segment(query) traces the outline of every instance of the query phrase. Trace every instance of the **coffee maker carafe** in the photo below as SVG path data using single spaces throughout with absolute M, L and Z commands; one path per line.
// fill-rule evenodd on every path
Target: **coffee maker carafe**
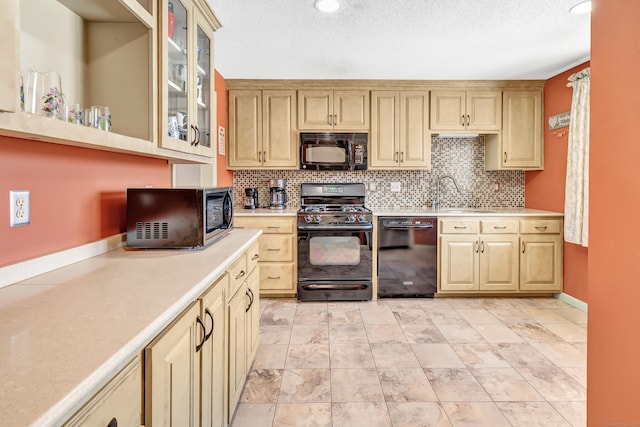
M 269 179 L 270 203 L 269 208 L 275 210 L 281 209 L 285 209 L 288 198 L 285 189 L 285 179 Z
M 245 192 L 244 207 L 246 209 L 254 209 L 259 208 L 259 201 L 258 192 L 257 188 L 245 188 Z

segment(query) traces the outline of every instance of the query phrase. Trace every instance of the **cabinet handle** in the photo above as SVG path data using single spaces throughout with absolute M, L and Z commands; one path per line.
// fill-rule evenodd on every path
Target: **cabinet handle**
M 246 294 L 249 297 L 250 301 L 249 305 L 246 309 L 245 312 L 248 312 L 252 306 L 254 301 L 254 297 L 253 293 L 251 289 L 247 289 Z
M 465 115 L 462 115 L 461 118 L 461 124 L 464 128 L 465 124 Z
M 269 276 L 266 278 L 273 280 L 277 280 L 281 278 L 281 276 L 273 277 L 274 276 Z
M 211 320 L 212 326 L 210 331 L 207 335 L 206 333 L 204 341 L 205 343 L 211 336 L 214 330 L 215 326 L 215 322 L 214 318 L 212 314 L 208 308 L 205 308 L 205 313 Z
M 333 125 L 333 115 L 328 115 L 328 123 L 329 125 Z
M 117 418 L 113 417 L 109 422 L 106 427 L 118 427 L 118 425 Z
M 465 229 L 468 227 L 466 226 L 454 226 L 454 229 Z
M 261 157 L 262 155 L 262 151 L 258 151 L 258 162 L 261 163 L 262 161 Z
M 535 229 L 539 231 L 545 231 L 547 228 L 547 226 L 535 226 Z
M 478 253 L 479 251 L 479 243 L 477 240 L 475 243 L 475 253 Z
M 244 270 L 241 270 L 241 271 L 238 276 L 235 277 L 235 280 L 237 280 L 241 278 L 246 274 Z
M 259 258 L 259 254 L 254 254 L 252 258 L 251 259 L 252 261 L 257 259 Z
M 199 344 L 196 345 L 196 352 L 199 352 L 203 345 L 205 341 L 206 333 L 206 328 L 203 321 L 202 320 L 199 315 L 196 317 L 196 321 L 201 327 L 203 332 L 202 333 L 202 339 Z
M 338 121 L 337 119 L 337 115 L 335 113 L 333 116 L 333 125 L 336 126 Z
M 400 152 L 400 163 L 403 163 L 404 161 L 404 152 Z
M 484 253 L 485 251 L 485 243 L 483 240 L 481 243 L 481 253 Z
M 507 161 L 507 154 L 505 150 L 503 157 L 503 162 L 506 163 Z
M 280 248 L 267 248 L 267 251 L 279 251 L 282 249 Z
M 506 229 L 506 226 L 495 226 L 492 228 L 497 229 Z
M 195 146 L 199 145 L 200 141 L 200 135 L 201 137 L 200 131 L 198 126 L 195 126 L 196 136 Z
M 524 242 L 522 242 L 522 253 L 525 253 L 526 245 L 526 243 Z
M 196 132 L 195 127 L 193 124 L 189 127 L 192 129 L 193 133 L 193 139 L 190 144 L 191 146 L 195 146 L 196 142 Z
M 394 162 L 397 162 L 398 160 L 398 152 L 395 152 L 394 155 Z
M 266 228 L 271 229 L 280 229 L 280 226 L 269 226 Z
M 262 155 L 263 161 L 263 162 L 267 162 L 267 156 L 266 151 L 263 151 L 263 157 Z
M 467 115 L 466 118 L 466 126 L 469 126 L 470 124 L 470 115 Z

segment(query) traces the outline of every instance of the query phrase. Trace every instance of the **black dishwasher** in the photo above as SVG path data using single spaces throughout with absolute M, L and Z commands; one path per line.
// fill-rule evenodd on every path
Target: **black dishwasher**
M 437 217 L 378 217 L 378 224 L 377 265 L 378 283 L 378 298 L 407 297 L 433 297 L 437 290 Z

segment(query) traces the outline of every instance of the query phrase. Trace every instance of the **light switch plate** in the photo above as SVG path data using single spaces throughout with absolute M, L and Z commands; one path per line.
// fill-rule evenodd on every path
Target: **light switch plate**
M 28 190 L 10 190 L 10 226 L 13 227 L 24 225 L 28 225 L 30 222 L 30 194 Z
M 400 192 L 401 190 L 401 183 L 399 182 L 391 182 L 391 191 L 394 192 Z

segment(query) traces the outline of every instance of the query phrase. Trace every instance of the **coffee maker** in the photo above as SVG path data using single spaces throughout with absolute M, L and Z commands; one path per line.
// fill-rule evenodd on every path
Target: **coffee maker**
M 285 189 L 285 179 L 269 179 L 270 203 L 269 208 L 273 210 L 285 209 L 288 198 Z
M 259 201 L 258 192 L 257 188 L 245 188 L 244 209 L 254 209 L 259 208 Z

